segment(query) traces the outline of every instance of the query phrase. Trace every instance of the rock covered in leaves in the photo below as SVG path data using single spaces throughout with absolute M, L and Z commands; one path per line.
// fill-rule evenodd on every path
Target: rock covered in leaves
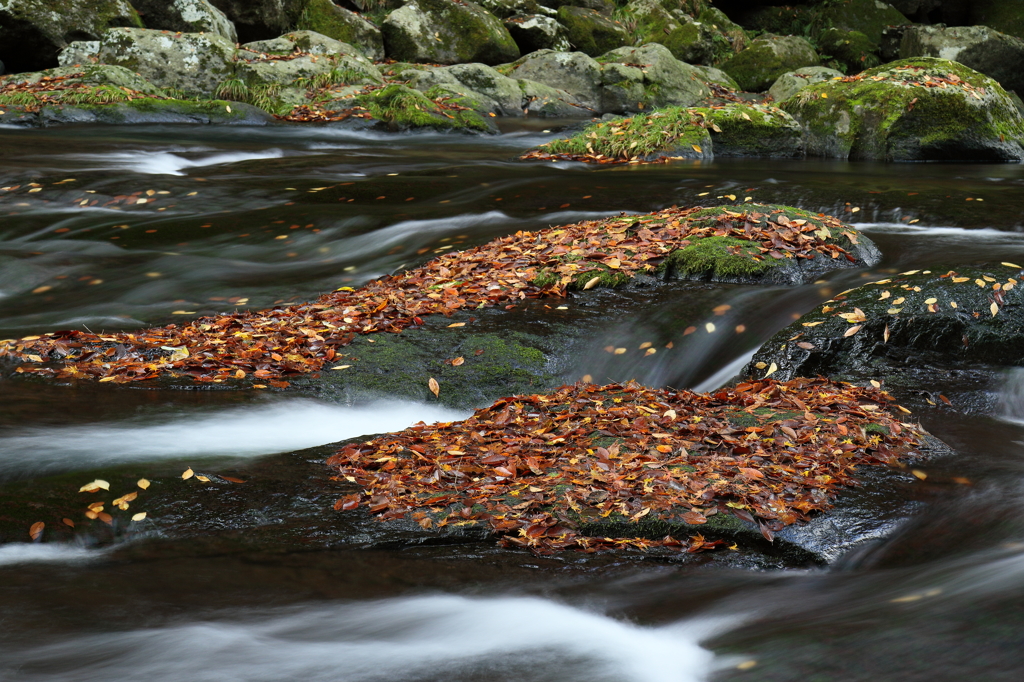
M 774 533 L 826 509 L 844 486 L 854 485 L 856 468 L 867 465 L 897 465 L 901 459 L 918 456 L 923 433 L 894 416 L 892 399 L 883 391 L 816 379 L 800 379 L 788 382 L 757 381 L 709 394 L 643 388 L 635 384 L 600 386 L 577 383 L 549 394 L 507 397 L 459 422 L 415 425 L 401 432 L 347 445 L 326 461 L 345 479 L 361 489 L 336 501 L 337 510 L 364 508 L 384 520 L 413 519 L 425 528 L 485 524 L 507 546 L 524 546 L 541 553 L 558 550 L 664 546 L 694 552 L 717 547 L 744 521 L 771 540 Z
M 528 298 L 565 297 L 569 291 L 620 285 L 642 276 L 783 284 L 804 283 L 831 269 L 871 265 L 880 257 L 876 248 L 853 228 L 833 218 L 788 207 L 748 204 L 741 207 L 669 209 L 650 215 L 617 217 L 507 236 L 469 250 L 445 254 L 417 268 L 376 280 L 357 290 L 345 287 L 307 304 L 200 318 L 187 324 L 108 334 L 67 331 L 0 341 L 0 356 L 24 363 L 16 371 L 52 375 L 63 379 L 92 378 L 120 383 L 152 379 L 165 375 L 188 377 L 205 382 L 272 380 L 283 387 L 280 377 L 317 371 L 334 362 L 342 362 L 344 347 L 358 334 L 394 332 L 423 324 L 420 317 L 508 304 Z
M 1019 365 L 1024 354 L 1024 294 L 1019 286 L 1024 270 L 1015 263 L 1004 263 L 985 266 L 915 270 L 892 275 L 839 294 L 778 333 L 762 346 L 744 372 L 749 376 L 762 377 L 767 374 L 783 379 L 795 376 L 820 374 L 854 378 L 885 378 L 909 364 L 918 367 L 934 364 L 956 366 L 966 363 Z
M 668 107 L 649 114 L 640 114 L 627 118 L 598 122 L 567 138 L 553 141 L 523 155 L 523 159 L 582 161 L 592 163 L 638 163 L 688 159 L 709 159 L 719 156 L 797 157 L 803 154 L 802 130 L 795 120 L 779 108 L 765 105 L 730 103 L 722 106 L 683 108 Z
M 996 81 L 953 61 L 935 58 L 919 58 L 894 62 L 851 76 L 810 85 L 778 105 L 801 123 L 806 132 L 807 154 L 828 157 L 888 161 L 937 160 L 1024 160 L 1024 119 L 1008 94 Z

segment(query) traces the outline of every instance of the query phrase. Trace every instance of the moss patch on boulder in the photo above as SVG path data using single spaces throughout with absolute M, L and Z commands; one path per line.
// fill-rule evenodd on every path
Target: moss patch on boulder
M 821 59 L 807 40 L 794 36 L 784 36 L 764 35 L 752 41 L 749 47 L 738 53 L 721 65 L 722 70 L 729 74 L 745 90 L 755 92 L 765 91 L 784 73 L 803 67 L 819 65 Z
M 558 20 L 566 29 L 566 38 L 577 50 L 593 57 L 622 46 L 631 44 L 632 40 L 627 30 L 619 23 L 601 14 L 595 10 L 582 7 L 563 6 L 558 9 Z
M 952 61 L 934 58 L 918 58 L 898 61 L 852 76 L 811 85 L 778 105 L 801 123 L 806 133 L 807 153 L 827 157 L 893 161 L 926 160 L 1024 160 L 1024 120 L 1006 91 L 994 80 Z

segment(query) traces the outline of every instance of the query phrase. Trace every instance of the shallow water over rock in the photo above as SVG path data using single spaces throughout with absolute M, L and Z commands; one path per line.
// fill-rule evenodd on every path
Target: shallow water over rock
M 256 532 L 216 533 L 219 505 L 179 512 L 189 531 L 162 537 L 142 522 L 128 543 L 29 544 L 28 527 L 0 547 L 0 601 L 12 626 L 0 634 L 0 676 L 15 679 L 187 679 L 654 680 L 1017 680 L 1024 633 L 1024 533 L 1018 501 L 1024 477 L 1019 381 L 996 367 L 922 368 L 889 387 L 929 430 L 957 450 L 886 487 L 867 484 L 857 495 L 881 495 L 897 520 L 824 568 L 785 569 L 747 554 L 698 555 L 688 562 L 629 553 L 536 557 L 468 537 L 436 546 L 409 542 L 398 550 L 367 543 L 300 542 L 309 528 L 266 520 Z M 544 368 L 552 377 L 710 388 L 727 380 L 767 338 L 831 296 L 866 280 L 935 263 L 1023 262 L 1019 201 L 1024 177 L 1021 165 L 912 165 L 748 160 L 595 169 L 573 164 L 523 164 L 512 159 L 552 135 L 524 127 L 487 140 L 437 135 L 382 136 L 316 128 L 189 128 L 155 127 L 0 130 L 0 339 L 65 328 L 132 329 L 222 311 L 306 299 L 511 232 L 627 212 L 751 199 L 832 213 L 866 231 L 885 256 L 870 272 L 844 271 L 794 289 L 693 284 L 567 300 L 567 312 L 547 301 L 515 317 L 514 331 L 550 339 L 553 325 L 575 324 L 587 331 L 566 362 Z M 250 474 L 280 483 L 259 513 L 310 504 L 308 471 L 283 453 L 424 421 L 454 419 L 467 413 L 439 405 L 423 386 L 399 396 L 428 402 L 376 402 L 365 396 L 249 392 L 54 385 L 8 378 L 0 376 L 0 475 L 6 486 L 45 490 L 56 475 L 71 492 L 103 472 L 178 482 L 185 467 L 248 481 Z M 48 496 L 40 496 L 34 509 L 56 535 Z M 145 511 L 143 494 L 129 511 Z

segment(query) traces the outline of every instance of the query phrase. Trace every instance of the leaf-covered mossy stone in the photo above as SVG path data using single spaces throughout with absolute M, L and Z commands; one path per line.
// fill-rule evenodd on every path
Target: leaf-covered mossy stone
M 808 154 L 827 157 L 886 161 L 953 160 L 1003 161 L 1024 159 L 1024 119 L 1005 90 L 994 80 L 953 61 L 927 57 L 898 61 L 865 71 L 857 75 L 810 85 L 778 105 L 790 114 L 804 127 Z
M 844 77 L 842 72 L 822 66 L 801 68 L 784 74 L 778 78 L 767 92 L 775 102 L 781 102 L 791 97 L 801 90 L 812 84 Z
M 390 130 L 403 130 L 425 128 L 446 131 L 481 132 L 494 132 L 493 125 L 475 110 L 450 110 L 438 106 L 436 102 L 423 93 L 400 84 L 389 84 L 383 88 L 360 95 L 353 100 L 354 105 L 366 109 L 373 118 L 384 123 Z
M 4 0 L 0 5 L 0 61 L 5 62 L 7 72 L 14 73 L 41 70 L 58 66 L 57 54 L 73 40 L 99 40 L 106 30 L 113 27 L 143 27 L 139 16 L 128 0 L 77 0 L 73 3 L 66 0 Z
M 219 85 L 234 73 L 235 44 L 217 34 L 187 33 L 180 34 L 148 29 L 118 28 L 107 31 L 102 38 L 99 59 L 101 63 L 121 66 L 138 73 L 157 86 L 179 90 L 191 96 L 210 96 L 215 94 Z
M 854 485 L 853 471 L 866 465 L 899 465 L 903 459 L 922 459 L 929 444 L 925 432 L 899 422 L 891 397 L 880 390 L 830 382 L 825 379 L 800 379 L 785 383 L 770 381 L 745 383 L 710 394 L 644 388 L 634 384 L 601 386 L 580 383 L 545 394 L 517 395 L 502 399 L 462 421 L 431 425 L 419 424 L 398 433 L 347 442 L 326 464 L 362 489 L 337 501 L 337 511 L 364 507 L 384 520 L 414 520 L 425 528 L 484 523 L 508 546 L 522 546 L 541 552 L 615 547 L 623 538 L 637 540 L 626 545 L 642 549 L 660 545 L 695 552 L 710 549 L 726 540 L 773 539 L 773 534 L 828 508 L 843 486 Z
M 721 156 L 797 157 L 803 154 L 801 127 L 793 118 L 778 108 L 763 105 L 731 103 L 725 106 L 687 108 L 669 107 L 647 114 L 640 114 L 627 118 L 594 123 L 568 138 L 551 141 L 523 158 L 561 158 L 599 163 L 620 162 L 648 162 L 687 159 L 705 159 Z
M 748 47 L 721 64 L 720 68 L 734 78 L 743 90 L 755 92 L 765 91 L 783 74 L 802 67 L 815 66 L 820 65 L 820 58 L 809 42 L 802 38 L 794 36 L 764 35 L 752 41 Z
M 85 65 L 60 67 L 43 71 L 9 75 L 0 81 L 1 86 L 20 85 L 32 86 L 42 83 L 73 85 L 79 84 L 91 86 L 101 86 L 105 85 L 123 88 L 148 95 L 162 95 L 163 91 L 138 74 L 120 66 L 100 64 L 87 64 Z M 41 86 L 45 92 L 45 86 Z
M 514 117 L 523 115 L 523 92 L 518 82 L 483 64 L 473 63 L 425 69 L 411 74 L 407 84 L 411 87 L 431 95 L 431 88 L 439 86 L 473 101 L 480 101 L 482 105 L 470 107 L 476 111 Z
M 336 5 L 330 0 L 308 0 L 296 23 L 296 29 L 313 31 L 339 41 L 355 46 L 364 54 L 374 60 L 382 60 L 384 56 L 383 38 L 380 29 L 359 15 Z
M 772 376 L 782 378 L 815 374 L 853 378 L 882 378 L 907 366 L 920 367 L 935 364 L 954 366 L 970 363 L 1020 366 L 1024 361 L 1024 292 L 1018 283 L 1024 278 L 1024 272 L 1018 265 L 993 263 L 986 266 L 944 268 L 895 274 L 839 294 L 778 333 L 762 346 L 744 372 L 749 376 L 762 377 L 773 368 Z
M 426 319 L 518 303 L 526 299 L 563 298 L 570 292 L 629 283 L 654 284 L 657 278 L 800 285 L 828 271 L 877 263 L 879 252 L 866 238 L 834 218 L 783 206 L 745 204 L 738 207 L 667 209 L 654 214 L 615 217 L 502 237 L 472 249 L 445 254 L 418 267 L 375 280 L 358 289 L 344 287 L 310 302 L 266 310 L 251 310 L 200 318 L 186 323 L 103 335 L 75 331 L 47 332 L 30 338 L 0 340 L 0 357 L 20 363 L 14 373 L 44 374 L 66 379 L 92 378 L 121 383 L 177 376 L 197 381 L 243 385 L 252 381 L 320 371 L 336 361 L 357 336 L 421 328 Z M 123 346 L 119 361 L 104 355 L 119 344 Z M 425 100 L 422 92 L 405 90 Z M 70 353 L 66 343 L 76 344 Z
M 608 51 L 625 45 L 629 45 L 632 41 L 628 31 L 618 22 L 607 17 L 595 10 L 582 7 L 563 6 L 558 9 L 558 20 L 565 28 L 568 41 L 580 51 L 591 56 L 596 57 Z
M 458 2 L 451 0 L 412 0 L 388 15 L 382 26 L 386 54 L 390 58 L 401 61 L 448 64 L 479 62 L 491 65 L 512 61 L 520 56 L 519 49 L 505 27 L 498 19 L 476 4 L 467 0 Z
M 910 26 L 903 29 L 899 47 L 899 56 L 904 59 L 925 56 L 953 60 L 998 81 L 1007 91 L 1024 92 L 1024 40 L 998 31 L 987 26 L 957 26 L 948 28 L 932 26 Z

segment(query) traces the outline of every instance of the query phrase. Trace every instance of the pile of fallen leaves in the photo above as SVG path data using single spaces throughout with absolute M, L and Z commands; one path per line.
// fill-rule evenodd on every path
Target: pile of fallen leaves
M 891 73 L 882 76 L 876 72 L 881 69 L 874 69 L 837 79 L 839 82 L 880 81 L 886 80 L 903 83 L 918 87 L 946 89 L 951 88 L 963 90 L 976 99 L 981 99 L 978 93 L 985 94 L 986 89 L 975 87 L 954 73 L 950 73 L 943 76 L 932 75 L 924 72 L 928 70 L 924 67 L 911 65 L 897 66 Z
M 486 523 L 506 546 L 524 546 L 541 553 L 558 550 L 664 546 L 697 551 L 722 544 L 698 534 L 687 539 L 590 538 L 581 531 L 588 523 L 664 521 L 700 526 L 717 514 L 730 514 L 758 525 L 766 539 L 787 525 L 806 520 L 811 513 L 828 508 L 839 487 L 853 485 L 856 466 L 894 464 L 914 451 L 919 434 L 912 425 L 902 424 L 888 410 L 895 405 L 886 392 L 817 378 L 780 383 L 767 379 L 708 394 L 646 388 L 633 384 L 600 386 L 578 383 L 550 394 L 506 397 L 461 422 L 416 425 L 404 431 L 347 446 L 326 461 L 345 479 L 363 489 L 336 501 L 336 510 L 367 509 L 384 520 L 411 518 L 425 528 Z
M 121 86 L 107 85 L 106 90 L 98 89 L 97 85 L 84 83 L 79 80 L 85 73 L 75 73 L 61 76 L 46 76 L 33 83 L 29 82 L 8 82 L 4 84 L 0 80 L 0 98 L 18 95 L 27 95 L 32 97 L 34 101 L 22 105 L 26 111 L 37 111 L 41 106 L 83 103 L 115 103 L 137 99 L 169 99 L 168 97 L 148 94 Z
M 107 334 L 69 330 L 0 341 L 0 356 L 23 362 L 16 371 L 51 375 L 62 379 L 89 378 L 120 383 L 151 379 L 167 374 L 213 383 L 233 379 L 275 380 L 288 375 L 317 371 L 341 357 L 339 351 L 358 334 L 394 332 L 423 324 L 422 316 L 501 305 L 509 307 L 526 298 L 563 297 L 571 288 L 590 289 L 609 274 L 626 279 L 655 271 L 668 255 L 701 237 L 728 236 L 757 243 L 762 258 L 853 257 L 829 239 L 846 227 L 834 217 L 818 217 L 822 227 L 803 219 L 790 220 L 782 208 L 751 205 L 738 210 L 725 209 L 716 217 L 693 217 L 698 208 L 665 210 L 649 215 L 619 217 L 506 236 L 469 250 L 445 254 L 417 268 L 376 280 L 357 290 L 345 287 L 306 304 L 200 318 L 186 324 Z M 288 385 L 278 380 L 271 385 L 282 387 Z

